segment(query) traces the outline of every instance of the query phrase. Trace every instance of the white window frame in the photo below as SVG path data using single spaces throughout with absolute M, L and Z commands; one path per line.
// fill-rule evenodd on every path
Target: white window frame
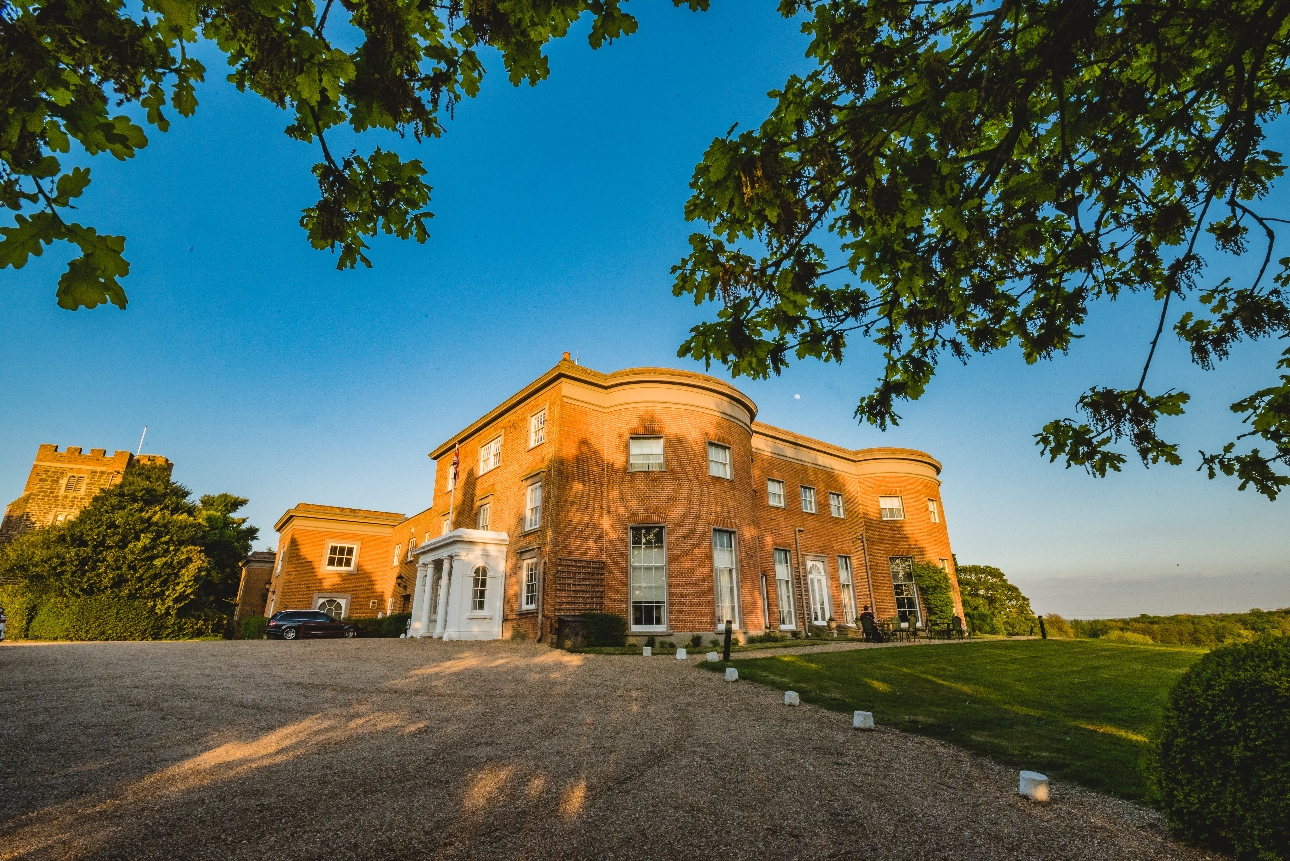
M 826 625 L 829 618 L 833 618 L 830 583 L 827 559 L 820 557 L 808 557 L 806 564 L 808 595 L 812 624 L 816 626 Z
M 531 449 L 546 442 L 546 408 L 544 407 L 535 413 L 530 417 L 529 436 L 529 448 Z
M 848 615 L 845 624 L 849 626 L 854 626 L 859 614 L 855 591 L 852 559 L 850 556 L 838 555 L 837 559 L 839 584 L 844 606 Z
M 351 572 L 357 570 L 360 544 L 356 542 L 336 542 L 327 542 L 323 559 L 324 563 L 324 570 L 333 571 L 346 571 Z M 346 566 L 336 566 L 331 564 L 331 560 L 334 554 L 333 548 L 347 547 L 353 549 L 350 558 L 350 564 Z
M 930 521 L 933 523 L 939 523 L 940 521 L 939 505 L 936 499 L 931 498 L 927 498 L 928 509 Z
M 786 489 L 784 480 L 771 478 L 767 478 L 767 497 L 768 503 L 771 507 L 786 508 Z M 776 502 L 776 496 L 778 496 L 778 502 Z
M 482 445 L 479 452 L 479 476 L 501 466 L 501 456 L 502 436 L 498 435 Z
M 902 612 L 910 613 L 909 605 L 912 598 L 912 611 L 915 627 L 921 625 L 921 600 L 912 574 L 914 561 L 913 557 L 907 556 L 890 556 L 888 559 L 898 615 Z
M 419 545 L 416 542 L 414 537 L 410 537 L 404 561 L 412 562 L 414 558 L 414 552 Z M 428 533 L 426 538 L 428 542 Z
M 478 508 L 476 512 L 476 529 L 481 530 L 489 530 L 491 518 L 491 502 L 484 502 Z
M 281 572 L 286 560 L 289 548 L 289 542 L 283 544 L 277 556 L 276 564 L 274 574 L 275 577 L 281 574 Z
M 668 628 L 669 603 L 668 598 L 667 531 L 665 526 L 660 524 L 629 525 L 629 576 L 628 603 L 629 623 L 631 631 L 650 632 L 666 632 Z M 632 543 L 636 530 L 642 530 L 657 529 L 662 538 L 661 546 L 662 560 L 661 566 L 654 561 L 644 563 L 644 544 L 641 545 L 642 555 L 639 565 L 633 558 L 637 547 Z M 661 568 L 662 601 L 647 601 L 637 602 L 632 600 L 638 569 L 649 568 L 652 580 Z M 636 603 L 647 604 L 660 604 L 659 622 L 652 624 L 637 624 L 635 609 Z M 653 554 L 659 552 L 651 548 Z M 650 584 L 658 587 L 658 582 Z
M 487 608 L 489 572 L 486 566 L 479 565 L 473 570 L 471 578 L 471 604 L 470 615 L 487 614 Z M 480 587 L 481 573 L 483 585 Z
M 350 609 L 351 597 L 349 594 L 335 593 L 315 593 L 313 597 L 312 606 L 313 611 L 318 612 L 323 612 L 321 605 L 326 601 L 337 601 L 341 606 L 341 616 L 335 618 L 342 619 L 349 615 Z
M 728 480 L 732 479 L 732 448 L 727 445 L 712 441 L 708 441 L 707 446 L 709 476 L 721 478 Z M 714 455 L 724 455 L 724 459 L 719 456 L 714 458 Z
M 714 593 L 714 610 L 716 618 L 716 631 L 723 631 L 726 618 L 721 609 L 723 603 L 721 594 L 724 585 L 729 589 L 729 603 L 730 613 L 729 618 L 734 629 L 741 629 L 740 620 L 741 612 L 739 586 L 738 557 L 738 538 L 735 530 L 723 529 L 712 529 Z M 729 536 L 730 541 L 729 554 L 729 566 L 718 566 L 718 551 L 728 549 L 718 547 L 718 535 Z M 723 584 L 722 580 L 728 570 L 729 583 Z
M 775 574 L 777 593 L 777 604 L 780 630 L 796 630 L 796 617 L 795 598 L 792 585 L 792 555 L 790 550 L 783 548 L 773 548 L 773 565 Z
M 538 601 L 538 561 L 536 557 L 529 557 L 521 560 L 520 598 L 520 611 L 536 611 Z
M 393 559 L 393 565 L 398 565 L 403 561 L 402 556 L 402 552 L 403 548 L 402 544 L 398 544 L 394 550 Z M 412 549 L 409 545 L 409 551 Z
M 839 518 L 845 518 L 845 513 L 844 500 L 842 494 L 838 492 L 828 492 L 831 516 Z
M 799 493 L 801 505 L 801 510 L 805 513 L 809 513 L 813 514 L 817 513 L 817 505 L 816 488 L 811 486 L 799 485 Z
M 525 502 L 524 533 L 540 528 L 542 524 L 543 494 L 542 481 L 540 477 L 528 482 L 525 489 Z M 534 498 L 534 491 L 536 491 L 536 505 Z
M 879 496 L 880 514 L 882 520 L 901 520 L 905 519 L 902 496 Z M 888 505 L 893 499 L 897 504 L 894 506 Z
M 628 464 L 626 469 L 630 472 L 660 472 L 666 470 L 666 449 L 663 435 L 632 435 L 629 439 Z M 641 452 L 637 453 L 632 451 L 633 444 L 648 441 L 657 441 L 659 449 L 658 453 L 652 452 Z M 634 455 L 643 458 L 638 461 L 634 460 Z M 651 458 L 659 457 L 657 463 Z

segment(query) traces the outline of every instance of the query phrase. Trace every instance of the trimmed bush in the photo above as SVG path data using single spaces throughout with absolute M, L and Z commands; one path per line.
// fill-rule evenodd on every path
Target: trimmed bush
M 101 597 L 64 598 L 58 597 L 44 597 L 40 602 L 24 635 L 26 639 L 87 641 L 110 640 L 186 639 L 220 636 L 227 622 L 227 617 L 215 614 L 198 617 L 173 617 L 156 614 L 146 601 Z
M 0 606 L 5 612 L 7 618 L 6 629 L 6 637 L 14 639 L 23 639 L 28 636 L 27 632 L 31 621 L 36 613 L 36 601 L 24 590 L 17 586 L 0 586 Z
M 584 646 L 625 646 L 627 634 L 627 620 L 623 616 L 607 613 L 589 613 L 584 615 L 585 625 L 585 635 Z
M 240 621 L 239 626 L 239 633 L 240 639 L 248 640 L 255 639 L 262 639 L 267 629 L 267 618 L 262 616 L 251 616 Z
M 1185 672 L 1171 692 L 1162 722 L 1153 777 L 1154 794 L 1174 833 L 1183 839 L 1245 861 L 1290 858 L 1290 697 L 1290 638 L 1273 636 L 1242 644 L 1222 647 L 1205 656 Z
M 364 617 L 346 618 L 345 621 L 358 625 L 361 636 L 376 638 L 397 638 L 407 631 L 407 623 L 411 617 L 410 613 L 404 614 L 391 614 L 380 618 L 372 617 Z

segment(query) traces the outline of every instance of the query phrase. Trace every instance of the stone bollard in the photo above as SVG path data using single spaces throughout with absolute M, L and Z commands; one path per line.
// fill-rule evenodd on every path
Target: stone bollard
M 784 704 L 790 706 L 799 706 L 801 703 L 800 698 L 798 693 L 794 691 L 786 691 L 784 694 Z
M 676 652 L 676 660 L 687 660 L 687 652 L 685 648 L 678 648 Z
M 730 682 L 734 682 L 738 680 L 738 670 L 732 667 L 728 667 L 725 672 L 725 681 Z
M 853 717 L 853 728 L 859 730 L 871 730 L 875 728 L 874 719 L 872 713 L 864 711 L 855 711 Z
M 719 653 L 714 651 L 706 653 L 706 661 L 711 662 L 715 662 L 719 661 L 720 657 Z
M 652 656 L 652 647 L 648 646 L 644 646 L 642 649 L 642 655 L 646 657 Z
M 1024 770 L 1020 772 L 1019 794 L 1038 802 L 1047 802 L 1049 798 L 1049 785 L 1048 778 L 1044 775 L 1036 772 Z

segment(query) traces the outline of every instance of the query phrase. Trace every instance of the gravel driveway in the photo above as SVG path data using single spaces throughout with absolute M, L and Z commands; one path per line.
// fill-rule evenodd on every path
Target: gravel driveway
M 854 733 L 846 716 L 809 707 L 785 708 L 779 693 L 750 683 L 725 684 L 720 676 L 673 659 L 574 655 L 531 644 L 362 640 L 291 643 L 268 641 L 168 643 L 5 644 L 0 651 L 0 859 L 603 858 L 1123 859 L 1211 857 L 1169 842 L 1149 810 L 1060 784 L 1048 806 L 1016 797 L 1016 773 L 942 743 L 889 730 Z

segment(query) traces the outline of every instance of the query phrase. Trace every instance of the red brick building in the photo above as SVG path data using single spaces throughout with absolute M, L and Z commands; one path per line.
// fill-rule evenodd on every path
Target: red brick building
M 276 527 L 282 536 L 268 611 L 322 606 L 354 616 L 410 610 L 412 635 L 468 639 L 548 635 L 558 616 L 607 611 L 625 616 L 634 637 L 714 633 L 729 618 L 741 634 L 835 623 L 852 624 L 863 606 L 872 605 L 878 617 L 923 617 L 909 573 L 914 560 L 940 564 L 951 576 L 957 613 L 962 616 L 935 459 L 919 451 L 890 448 L 850 450 L 755 421 L 756 404 L 729 383 L 702 374 L 644 367 L 603 374 L 574 363 L 563 361 L 430 453 L 437 466 L 431 505 L 415 516 L 301 504 L 285 514 Z

